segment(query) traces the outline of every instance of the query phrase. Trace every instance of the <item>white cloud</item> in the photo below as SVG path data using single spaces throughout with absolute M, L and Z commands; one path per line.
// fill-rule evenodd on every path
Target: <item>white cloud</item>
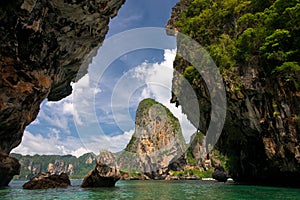
M 133 128 L 132 130 L 124 132 L 123 134 L 111 137 L 107 136 L 106 136 L 109 142 L 109 145 L 106 145 L 104 149 L 106 149 L 113 152 L 118 152 L 122 150 L 126 147 L 130 140 L 134 132 Z
M 14 153 L 19 153 L 23 155 L 45 154 L 46 155 L 62 155 L 71 154 L 77 156 L 77 157 L 83 154 L 91 151 L 83 147 L 82 143 L 81 142 L 78 138 L 72 137 L 68 137 L 64 139 L 60 139 L 60 138 L 50 134 L 47 136 L 43 136 L 40 134 L 33 134 L 28 131 L 25 131 L 23 137 L 21 145 L 11 151 Z M 57 130 L 53 130 L 56 132 L 57 134 Z
M 36 125 L 40 124 L 40 122 L 38 118 L 37 118 L 30 124 L 34 125 Z
M 40 126 L 43 122 L 44 125 L 45 123 L 47 124 L 54 127 L 59 128 L 63 130 L 67 133 L 71 133 L 70 132 L 68 125 L 68 119 L 66 116 L 62 115 L 61 114 L 61 110 L 59 104 L 48 104 L 51 102 L 48 102 L 43 105 L 42 106 L 41 110 L 38 116 L 38 120 L 40 121 Z M 49 106 L 50 105 L 52 106 Z
M 99 93 L 101 93 L 101 89 L 97 86 L 92 87 L 89 78 L 89 73 L 84 76 L 76 83 L 72 84 L 73 89 L 73 93 L 67 97 L 59 101 L 55 102 L 47 102 L 42 104 L 40 112 L 35 124 L 42 121 L 46 122 L 49 126 L 53 126 L 62 129 L 65 133 L 70 133 L 69 125 L 75 121 L 77 125 L 83 125 L 87 121 L 89 121 L 93 118 L 90 116 L 94 114 L 94 107 L 90 106 L 91 102 L 95 100 L 92 98 Z
M 81 139 L 82 143 L 86 146 L 93 152 L 96 154 L 98 154 L 100 150 L 108 150 L 112 152 L 118 152 L 124 149 L 129 142 L 134 132 L 134 129 L 132 129 L 132 130 L 124 132 L 125 133 L 119 135 L 113 136 L 108 136 L 104 134 L 98 133 L 100 134 L 95 134 L 91 137 L 82 137 Z
M 173 61 L 175 57 L 176 50 L 165 50 L 164 57 L 164 61 L 160 63 L 151 63 L 145 62 L 126 73 L 119 79 L 119 82 L 111 87 L 114 91 L 110 102 L 96 102 L 96 105 L 91 104 L 97 96 L 102 98 L 103 94 L 100 88 L 97 84 L 91 82 L 89 73 L 76 83 L 72 83 L 72 87 L 76 89 L 70 96 L 58 102 L 49 102 L 43 103 L 39 116 L 36 123 L 49 126 L 49 134 L 32 133 L 25 131 L 22 144 L 13 151 L 25 154 L 71 154 L 77 156 L 87 152 L 92 151 L 97 154 L 101 148 L 116 152 L 123 150 L 129 142 L 134 131 L 134 119 L 131 118 L 129 109 L 135 109 L 143 98 L 153 98 L 168 107 L 175 116 L 179 119 L 186 142 L 189 142 L 190 137 L 196 130 L 181 112 L 181 108 L 176 108 L 174 104 L 170 104 L 173 70 Z M 103 133 L 99 133 L 89 126 L 95 123 L 95 119 L 102 123 L 109 124 L 117 124 L 124 133 L 111 137 Z M 70 124 L 75 122 L 78 127 L 83 127 L 78 133 L 81 139 L 70 135 L 63 135 L 66 133 L 70 134 Z M 94 117 L 97 108 L 98 116 Z M 113 107 L 113 113 L 109 110 Z M 77 133 L 71 133 L 73 136 Z M 105 97 L 105 100 L 110 98 Z M 109 82 L 103 84 L 109 84 Z
M 75 121 L 78 125 L 82 125 L 88 122 L 91 123 L 92 118 L 94 120 L 96 115 L 95 110 L 95 99 L 96 95 L 102 92 L 102 91 L 98 85 L 93 81 L 90 78 L 91 75 L 88 73 L 76 83 L 72 83 L 73 92 L 71 96 L 70 94 L 70 99 L 69 104 L 73 104 L 73 108 L 72 113 L 74 117 Z M 95 122 L 97 121 L 92 121 Z
M 186 142 L 189 142 L 191 136 L 197 129 L 188 121 L 186 117 L 182 112 L 181 107 L 176 108 L 175 105 L 170 103 L 172 86 L 173 70 L 173 62 L 175 58 L 176 50 L 170 50 L 166 49 L 164 55 L 164 61 L 160 63 L 151 63 L 145 62 L 126 73 L 120 78 L 114 89 L 114 92 L 112 98 L 112 103 L 113 115 L 114 119 L 118 125 L 122 130 L 128 129 L 128 126 L 134 127 L 134 119 L 131 119 L 128 111 L 129 107 L 137 107 L 140 101 L 146 98 L 153 98 L 164 105 L 169 108 L 174 115 L 178 118 L 181 124 L 183 134 L 185 138 Z
M 84 147 L 80 147 L 79 149 L 73 151 L 72 150 L 70 154 L 76 156 L 77 158 L 84 154 L 92 152 L 90 151 L 89 151 L 85 148 Z
M 150 90 L 156 100 L 164 105 L 179 119 L 184 137 L 185 137 L 186 142 L 189 142 L 191 135 L 196 132 L 196 128 L 188 121 L 186 116 L 182 112 L 181 105 L 177 109 L 174 104 L 170 103 L 172 87 L 173 71 L 173 62 L 175 58 L 176 54 L 176 50 L 165 50 L 164 57 L 165 61 L 161 63 L 157 63 L 153 64 L 152 69 L 150 68 L 143 69 L 146 76 L 145 82 L 147 83 L 147 88 L 144 90 Z M 142 96 L 142 98 L 146 98 L 148 96 Z

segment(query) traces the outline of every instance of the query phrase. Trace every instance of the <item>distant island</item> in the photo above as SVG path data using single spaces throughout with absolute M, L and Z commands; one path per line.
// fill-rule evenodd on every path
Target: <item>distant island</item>
M 77 158 L 77 157 L 70 155 L 36 155 L 32 156 L 28 155 L 24 155 L 12 153 L 10 155 L 18 159 L 21 165 L 20 174 L 15 176 L 14 179 L 21 180 L 28 180 L 33 177 L 37 175 L 41 171 L 45 172 L 49 172 L 53 174 L 59 174 L 64 173 L 68 174 L 71 179 L 83 179 L 83 177 L 87 175 L 90 170 L 92 170 L 96 163 L 96 155 L 93 153 L 87 153 Z

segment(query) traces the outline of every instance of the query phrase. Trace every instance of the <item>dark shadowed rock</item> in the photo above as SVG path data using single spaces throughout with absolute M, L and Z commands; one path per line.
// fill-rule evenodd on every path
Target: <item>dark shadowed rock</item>
M 44 189 L 51 188 L 66 187 L 71 185 L 68 175 L 66 173 L 62 173 L 59 175 L 54 174 L 52 175 L 48 172 L 41 172 L 36 176 L 32 178 L 31 179 L 31 180 L 23 185 L 23 188 L 26 189 Z
M 82 185 L 81 183 L 81 187 L 114 187 L 116 182 L 120 179 L 121 176 L 116 161 L 115 155 L 113 153 L 106 151 L 102 151 L 104 152 L 100 152 L 100 154 L 97 160 L 97 164 L 94 170 L 91 171 L 84 179 Z
M 226 182 L 228 178 L 227 174 L 222 166 L 218 166 L 220 167 L 216 167 L 215 170 L 212 175 L 212 178 L 220 182 Z
M 83 0 L 78 1 L 64 0 L 49 0 L 45 1 L 29 0 L 20 0 L 16 1 L 6 0 L 0 0 L 0 100 L 0 152 L 9 154 L 11 150 L 20 144 L 25 129 L 36 117 L 39 111 L 41 102 L 46 98 L 50 101 L 57 101 L 69 95 L 72 91 L 71 82 L 75 82 L 87 73 L 87 68 L 92 59 L 96 54 L 106 35 L 110 19 L 116 15 L 124 0 L 99 0 L 95 1 Z M 1 171 L 1 183 L 6 183 L 10 175 Z M 17 165 L 12 168 L 17 168 Z
M 18 161 L 18 160 L 3 153 L 0 153 L 0 186 L 7 186 L 14 175 L 18 175 L 20 171 L 20 165 Z
M 217 17 L 213 19 L 208 18 L 200 20 L 199 27 L 186 26 L 186 22 L 205 13 L 210 5 L 198 4 L 194 1 L 180 0 L 174 8 L 167 26 L 174 30 L 167 33 L 177 35 L 177 53 L 190 58 L 199 58 L 199 54 L 189 54 L 188 50 L 194 49 L 185 44 L 178 33 L 188 34 L 193 39 L 206 48 L 219 68 L 222 76 L 221 84 L 225 86 L 227 106 L 219 107 L 217 112 L 212 111 L 212 102 L 216 100 L 221 102 L 222 97 L 214 90 L 209 91 L 209 84 L 216 82 L 215 76 L 199 74 L 206 71 L 203 67 L 198 73 L 196 69 L 192 70 L 190 62 L 179 56 L 174 61 L 174 68 L 179 73 L 174 73 L 172 84 L 172 97 L 171 102 L 181 106 L 183 111 L 194 126 L 204 133 L 211 127 L 215 127 L 221 120 L 219 116 L 220 111 L 225 107 L 226 113 L 225 125 L 216 147 L 230 162 L 230 175 L 235 181 L 244 183 L 281 184 L 290 185 L 299 184 L 300 174 L 300 122 L 299 118 L 300 108 L 300 75 L 299 70 L 279 71 L 275 74 L 275 66 L 280 66 L 284 63 L 296 62 L 299 67 L 299 56 L 292 56 L 283 60 L 276 54 L 276 59 L 270 59 L 258 53 L 265 44 L 266 37 L 276 33 L 278 29 L 287 28 L 292 39 L 284 47 L 286 52 L 299 52 L 298 40 L 294 39 L 298 33 L 297 29 L 289 29 L 291 17 L 281 18 L 284 14 L 288 15 L 286 10 L 292 10 L 298 5 L 296 1 L 287 1 L 280 6 L 285 7 L 273 16 L 269 11 L 264 14 L 265 18 L 259 20 L 271 19 L 275 21 L 282 20 L 287 23 L 272 23 L 272 29 L 267 23 L 246 24 L 242 23 L 236 26 L 232 26 L 232 22 L 241 20 L 250 13 L 255 15 L 264 10 L 277 10 L 274 1 L 255 8 L 253 0 L 248 6 L 254 8 L 244 12 L 231 13 L 228 21 L 221 23 L 212 23 L 212 21 L 223 19 Z M 235 46 L 237 52 L 245 52 L 238 56 L 229 52 L 227 59 L 234 64 L 229 68 L 225 67 L 223 56 L 216 56 L 216 48 L 227 49 L 232 44 L 238 44 L 247 33 L 248 28 L 255 30 L 264 30 L 259 37 L 265 35 L 253 47 L 253 51 L 244 57 L 246 51 L 240 49 L 239 45 Z M 197 97 L 200 113 L 195 115 L 195 107 L 191 103 L 194 94 L 186 90 L 183 77 L 187 78 Z M 208 34 L 204 31 L 199 31 L 204 21 L 213 25 L 216 34 Z M 220 38 L 226 35 L 231 42 L 225 45 Z M 228 5 L 225 10 L 229 11 L 232 7 Z M 218 113 L 214 120 L 213 113 Z M 201 58 L 201 63 L 205 63 Z
M 168 167 L 170 170 L 177 171 L 184 170 L 184 169 L 187 164 L 186 157 L 185 159 L 184 155 L 183 155 L 175 161 L 170 163 Z

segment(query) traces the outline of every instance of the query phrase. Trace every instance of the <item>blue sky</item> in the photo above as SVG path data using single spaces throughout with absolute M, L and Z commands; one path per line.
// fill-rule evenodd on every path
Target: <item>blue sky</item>
M 40 112 L 36 120 L 25 129 L 23 140 L 20 146 L 13 150 L 13 152 L 25 154 L 72 154 L 78 156 L 91 151 L 98 153 L 99 150 L 106 149 L 116 152 L 124 149 L 131 137 L 134 131 L 135 112 L 139 102 L 143 99 L 149 97 L 153 98 L 170 108 L 173 113 L 177 116 L 182 123 L 183 134 L 188 142 L 189 136 L 195 132 L 195 130 L 181 113 L 181 109 L 169 103 L 171 93 L 170 91 L 173 72 L 172 65 L 176 51 L 175 38 L 166 38 L 169 44 L 163 49 L 152 49 L 146 48 L 129 52 L 123 55 L 119 55 L 113 62 L 108 65 L 103 67 L 103 58 L 101 58 L 101 51 L 104 47 L 99 50 L 97 55 L 89 67 L 89 73 L 76 83 L 72 84 L 74 91 L 71 95 L 58 102 L 49 102 L 46 100 L 42 103 Z M 171 9 L 177 1 L 173 0 L 151 0 L 147 1 L 139 0 L 128 0 L 119 12 L 118 16 L 111 20 L 109 33 L 106 38 L 107 43 L 117 41 L 112 38 L 124 36 L 123 31 L 145 27 L 164 27 L 171 14 Z M 127 45 L 125 40 L 122 44 L 110 45 L 111 55 L 121 47 L 119 45 Z M 101 76 L 97 75 L 95 70 L 104 69 Z

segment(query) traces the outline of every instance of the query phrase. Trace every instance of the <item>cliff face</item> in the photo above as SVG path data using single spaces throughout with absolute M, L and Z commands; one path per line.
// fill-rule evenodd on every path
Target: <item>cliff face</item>
M 300 13 L 296 8 L 296 1 L 287 2 L 281 1 L 274 3 L 242 1 L 238 4 L 233 1 L 211 1 L 207 4 L 196 1 L 182 1 L 174 7 L 172 17 L 167 26 L 188 35 L 201 44 L 210 53 L 220 70 L 226 90 L 227 102 L 227 116 L 223 131 L 216 147 L 229 158 L 228 165 L 232 177 L 237 181 L 273 183 L 286 181 L 290 184 L 296 184 L 300 177 L 300 148 L 299 144 L 300 136 L 300 122 L 299 118 L 300 110 L 300 76 L 299 57 L 294 53 L 299 52 L 299 40 L 296 26 L 298 26 L 300 22 L 291 17 Z M 201 131 L 205 133 L 209 124 L 210 112 L 210 97 L 203 79 L 195 69 L 191 70 L 190 64 L 178 56 L 174 63 L 174 68 L 190 82 L 197 94 L 201 113 L 199 125 L 195 123 L 194 116 L 188 104 L 182 104 L 183 110 L 194 125 L 199 127 Z M 189 95 L 182 90 L 180 79 L 175 75 L 173 81 L 173 96 L 172 101 L 178 104 L 185 102 Z
M 163 179 L 167 180 L 211 178 L 213 167 L 224 164 L 225 159 L 215 151 L 208 156 L 206 150 L 204 143 L 205 136 L 199 132 L 193 134 L 190 140 L 190 144 L 186 145 L 181 130 L 179 122 L 167 108 L 161 104 L 151 99 L 146 99 L 141 101 L 138 107 L 136 117 L 136 124 L 135 131 L 129 143 L 124 151 L 117 154 L 118 160 L 123 179 L 139 179 L 143 180 L 148 179 Z
M 11 154 L 11 156 L 19 160 L 20 165 L 21 163 L 20 174 L 14 177 L 15 179 L 24 180 L 28 180 L 33 177 L 37 175 L 41 172 L 48 172 L 51 174 L 57 174 L 66 173 L 70 178 L 79 179 L 84 177 L 96 163 L 96 156 L 91 153 L 87 153 L 77 158 L 74 156 L 69 155 L 65 156 L 53 155 L 40 155 L 28 156 L 30 155 L 23 156 L 19 154 Z
M 70 175 L 74 175 L 74 168 L 73 164 L 65 164 L 63 160 L 55 160 L 55 162 L 53 163 L 49 163 L 47 169 L 47 171 L 51 173 L 52 174 L 68 173 Z
M 174 162 L 185 153 L 185 143 L 179 122 L 167 108 L 161 104 L 151 99 L 146 99 L 141 101 L 138 107 L 136 115 L 136 122 L 135 131 L 129 143 L 126 148 L 119 157 L 119 163 L 121 171 L 130 172 L 142 172 L 155 175 L 161 174 L 160 170 L 166 169 L 173 162 Z
M 5 0 L 0 2 L 0 49 L 1 53 L 0 58 L 0 128 L 0 152 L 8 153 L 21 142 L 22 137 L 25 127 L 35 119 L 39 111 L 40 104 L 46 97 L 50 101 L 60 100 L 70 94 L 72 89 L 69 83 L 75 81 L 86 73 L 87 67 L 107 33 L 109 20 L 116 15 L 118 10 L 124 2 L 124 0 L 69 1 L 53 0 L 48 1 L 38 0 L 21 0 L 13 1 Z

